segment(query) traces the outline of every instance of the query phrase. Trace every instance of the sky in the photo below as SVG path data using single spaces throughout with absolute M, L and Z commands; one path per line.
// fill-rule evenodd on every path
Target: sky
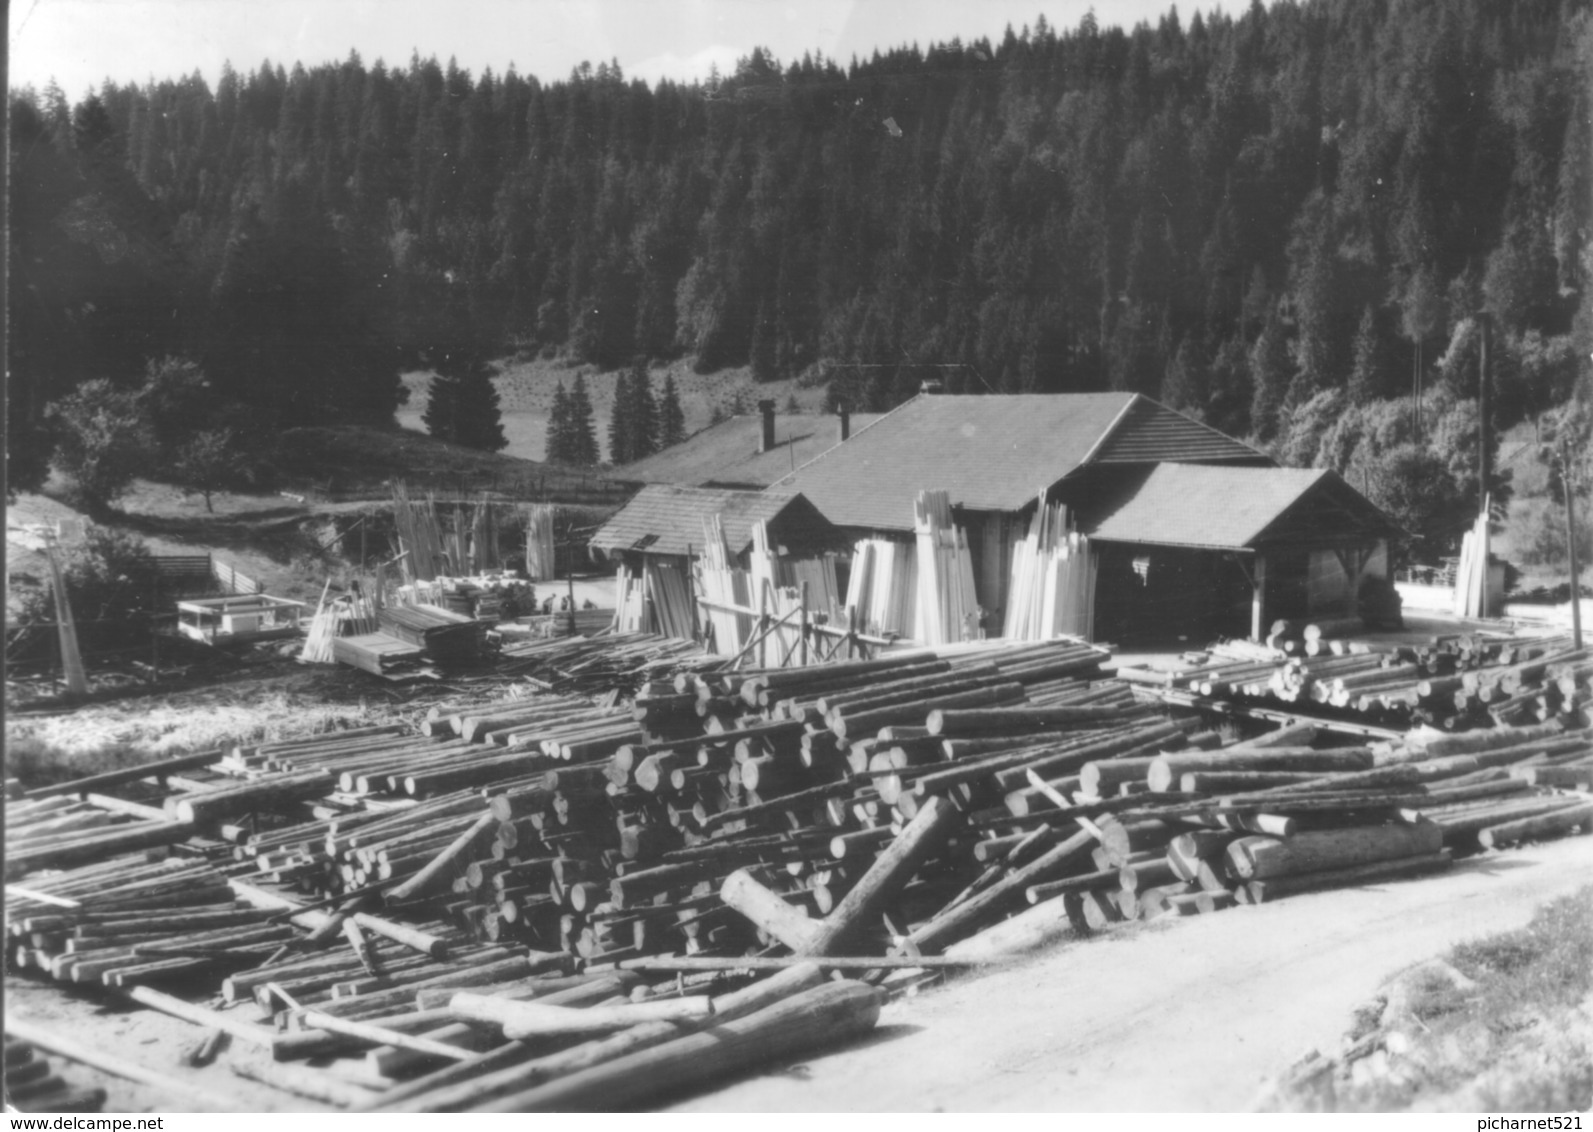
M 628 77 L 687 80 L 705 77 L 711 64 L 728 71 L 755 46 L 767 48 L 783 63 L 818 50 L 842 63 L 905 43 L 1000 37 L 1008 24 L 1019 29 L 1042 13 L 1058 29 L 1074 28 L 1092 6 L 1101 25 L 1156 22 L 1173 0 L 777 0 L 10 0 L 10 84 L 41 89 L 53 78 L 74 102 L 109 78 L 121 84 L 178 77 L 198 70 L 213 87 L 225 62 L 244 73 L 266 60 L 286 66 L 340 61 L 355 49 L 367 64 L 405 65 L 414 50 L 479 74 L 488 67 L 501 74 L 512 63 L 520 73 L 548 81 L 565 78 L 578 63 L 617 60 Z M 1203 0 L 1179 7 L 1181 19 L 1220 5 Z

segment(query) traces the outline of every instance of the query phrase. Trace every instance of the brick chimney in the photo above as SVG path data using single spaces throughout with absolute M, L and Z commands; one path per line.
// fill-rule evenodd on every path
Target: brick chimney
M 762 434 L 760 452 L 770 452 L 775 446 L 775 402 L 772 398 L 758 401 L 758 406 L 762 416 Z
M 839 406 L 837 410 L 840 421 L 840 441 L 844 442 L 849 439 L 850 431 L 850 413 L 848 408 L 844 404 Z

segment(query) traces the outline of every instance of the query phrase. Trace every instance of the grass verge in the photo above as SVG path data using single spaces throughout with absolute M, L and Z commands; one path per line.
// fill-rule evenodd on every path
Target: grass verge
M 1593 889 L 1593 885 L 1541 907 L 1526 927 L 1459 944 L 1445 956 L 1400 973 L 1357 1012 L 1340 1057 L 1330 1060 L 1313 1051 L 1284 1076 L 1262 1107 L 1273 1110 L 1367 1112 L 1419 1111 L 1506 1112 L 1581 1112 L 1593 1107 Z

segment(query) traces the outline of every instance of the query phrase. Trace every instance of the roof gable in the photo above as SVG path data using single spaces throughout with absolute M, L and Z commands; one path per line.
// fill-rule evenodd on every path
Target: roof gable
M 759 521 L 768 523 L 775 538 L 793 537 L 804 544 L 824 536 L 832 528 L 802 495 L 792 492 L 713 489 L 664 485 L 647 485 L 593 535 L 589 546 L 605 551 L 684 555 L 701 549 L 704 542 L 703 519 L 716 514 L 720 516 L 724 535 L 733 553 L 741 553 L 752 544 L 752 526 Z
M 1011 513 L 1031 503 L 1039 493 L 1084 466 L 1108 457 L 1113 463 L 1149 463 L 1171 459 L 1271 462 L 1263 454 L 1134 393 L 1016 395 L 923 395 L 911 400 L 776 483 L 782 489 L 801 490 L 830 521 L 841 526 L 905 531 L 912 528 L 912 503 L 920 489 L 946 490 L 955 507 Z
M 1274 461 L 1263 453 L 1213 428 L 1149 399 L 1136 397 L 1088 461 L 1093 464 L 1136 464 L 1170 462 L 1188 463 L 1229 462 L 1274 466 Z
M 1328 542 L 1377 537 L 1397 532 L 1393 522 L 1331 470 L 1245 467 L 1167 463 L 1122 482 L 1116 491 L 1079 507 L 1080 527 L 1097 540 L 1216 549 L 1244 549 L 1279 540 Z

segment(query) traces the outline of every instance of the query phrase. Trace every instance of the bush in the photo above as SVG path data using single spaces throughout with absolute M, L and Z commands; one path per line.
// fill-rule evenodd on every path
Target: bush
M 89 526 L 83 545 L 67 553 L 62 569 L 80 644 L 86 658 L 95 651 L 118 648 L 148 640 L 150 619 L 158 610 L 154 557 L 136 535 L 99 526 Z M 38 629 L 23 648 L 27 652 L 48 647 L 48 633 L 55 631 L 56 618 L 53 595 L 48 586 L 21 592 L 16 625 Z

